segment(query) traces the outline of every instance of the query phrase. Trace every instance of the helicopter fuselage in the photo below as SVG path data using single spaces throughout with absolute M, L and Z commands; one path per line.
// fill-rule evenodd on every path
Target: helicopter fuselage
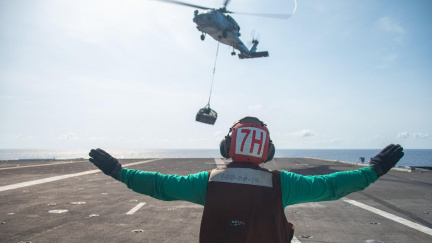
M 200 39 L 204 40 L 204 33 L 208 34 L 217 41 L 232 47 L 240 52 L 242 56 L 239 55 L 240 58 L 244 57 L 245 58 L 258 57 L 262 57 L 260 56 L 254 56 L 256 48 L 258 41 L 254 42 L 254 46 L 249 50 L 243 43 L 240 39 L 240 27 L 234 19 L 230 15 L 226 15 L 220 11 L 216 9 L 212 9 L 199 13 L 196 9 L 193 20 L 197 25 L 197 29 L 203 33 Z M 262 55 L 264 56 L 268 56 L 268 52 L 267 55 Z M 235 52 L 231 53 L 235 55 Z

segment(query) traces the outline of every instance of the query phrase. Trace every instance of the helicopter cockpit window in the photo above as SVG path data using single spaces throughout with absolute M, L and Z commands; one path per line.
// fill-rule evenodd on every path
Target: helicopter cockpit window
M 238 31 L 240 31 L 240 28 L 236 21 L 229 15 L 227 15 L 227 19 L 231 24 L 234 29 Z

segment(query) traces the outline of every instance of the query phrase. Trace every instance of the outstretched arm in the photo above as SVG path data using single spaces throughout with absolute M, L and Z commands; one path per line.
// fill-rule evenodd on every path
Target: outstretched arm
M 338 172 L 327 175 L 309 176 L 304 176 L 284 171 L 281 172 L 281 180 L 283 203 L 284 207 L 298 203 L 336 200 L 353 192 L 364 190 L 368 186 L 390 170 L 404 155 L 403 148 L 399 145 L 395 145 L 391 144 L 385 148 L 373 158 L 370 167 L 362 168 L 357 170 Z
M 119 174 L 119 180 L 127 185 L 127 187 L 136 192 L 150 196 L 157 199 L 166 201 L 181 200 L 203 205 L 204 206 L 207 187 L 208 175 L 207 171 L 191 174 L 186 176 L 174 175 L 167 175 L 156 172 L 150 172 L 123 168 Z
M 143 194 L 148 195 L 157 199 L 168 201 L 177 200 L 182 200 L 204 205 L 208 178 L 208 172 L 206 171 L 186 176 L 174 175 L 166 175 L 154 172 L 143 171 L 123 168 L 116 158 L 113 157 L 103 150 L 98 148 L 99 149 L 92 149 L 89 154 L 91 158 L 88 160 L 91 162 L 106 174 L 126 184 L 131 189 L 136 192 Z
M 299 175 L 294 173 L 283 171 L 281 172 L 282 194 L 283 203 L 284 207 L 295 204 L 308 202 L 312 202 L 336 200 L 353 192 L 364 190 L 364 189 L 377 180 L 377 176 L 372 167 L 367 167 L 356 170 L 337 172 L 327 175 L 307 176 Z

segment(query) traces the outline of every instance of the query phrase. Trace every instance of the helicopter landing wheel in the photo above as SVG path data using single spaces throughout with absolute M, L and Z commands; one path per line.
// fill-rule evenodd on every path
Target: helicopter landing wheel
M 203 42 L 205 38 L 205 35 L 203 33 L 200 37 Z
M 237 55 L 235 54 L 237 53 L 233 51 L 231 54 L 233 56 Z

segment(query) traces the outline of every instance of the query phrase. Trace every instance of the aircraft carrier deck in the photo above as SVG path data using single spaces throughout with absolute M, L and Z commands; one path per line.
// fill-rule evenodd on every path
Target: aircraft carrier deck
M 164 202 L 133 192 L 123 184 L 105 175 L 85 159 L 71 161 L 0 161 L 0 242 L 192 242 L 198 242 L 199 229 L 203 206 L 181 201 Z M 424 171 L 413 172 L 393 170 L 363 191 L 354 193 L 336 201 L 301 204 L 287 207 L 285 212 L 289 221 L 295 225 L 295 242 L 432 242 L 432 172 Z M 185 175 L 211 169 L 224 162 L 220 159 L 150 159 L 120 160 L 124 167 L 164 173 Z M 358 165 L 306 158 L 277 158 L 263 166 L 269 169 L 285 170 L 304 175 L 314 175 L 356 169 Z

